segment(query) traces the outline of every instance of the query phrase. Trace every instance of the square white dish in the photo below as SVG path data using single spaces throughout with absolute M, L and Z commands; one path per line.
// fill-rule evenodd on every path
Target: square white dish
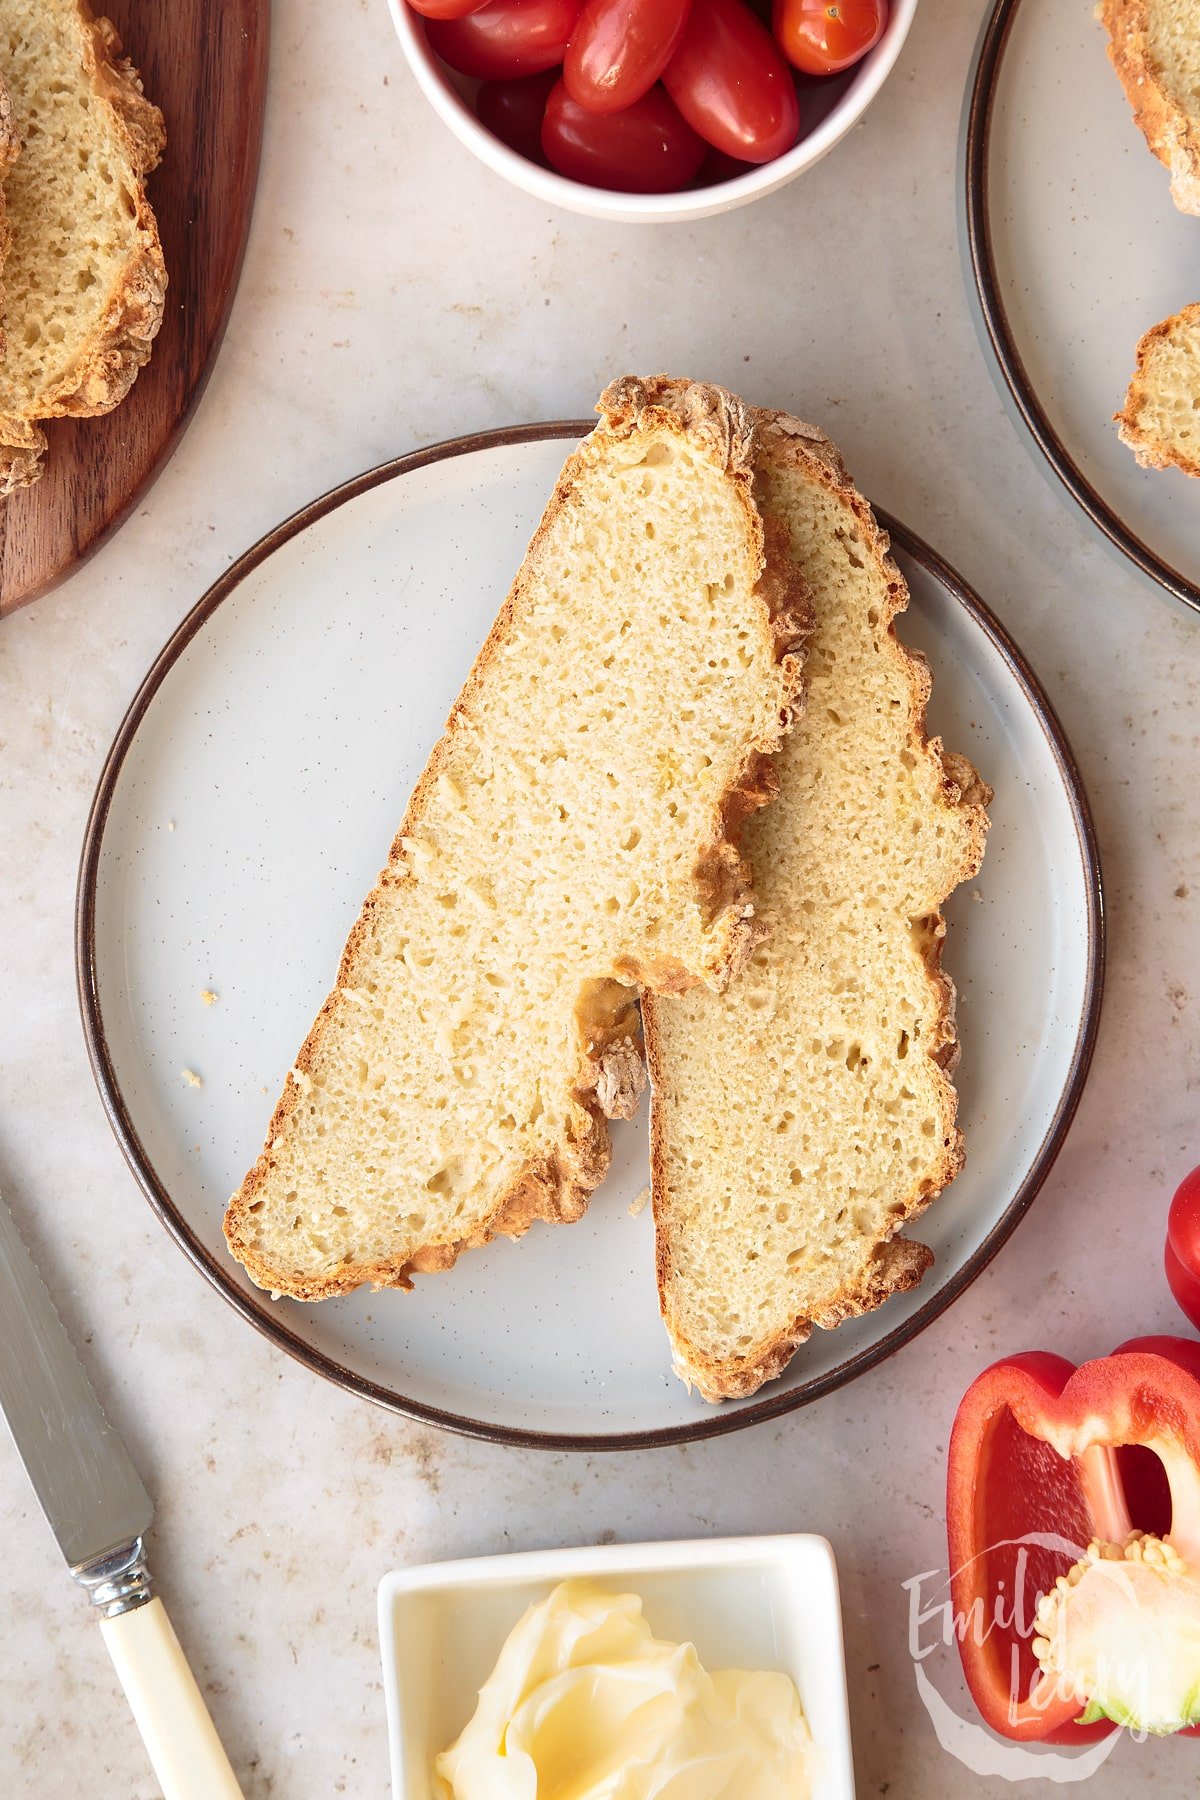
M 462 1731 L 506 1637 L 528 1606 L 565 1578 L 590 1577 L 616 1592 L 637 1592 L 655 1636 L 694 1643 L 705 1668 L 779 1669 L 794 1679 L 814 1741 L 811 1800 L 853 1800 L 854 1786 L 839 1595 L 835 1560 L 829 1542 L 815 1534 L 553 1549 L 411 1567 L 384 1575 L 377 1597 L 394 1800 L 431 1800 L 433 1759 Z

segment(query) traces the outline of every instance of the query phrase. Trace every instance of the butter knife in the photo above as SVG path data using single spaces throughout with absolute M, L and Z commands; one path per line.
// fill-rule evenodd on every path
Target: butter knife
M 43 1511 L 74 1579 L 84 1588 L 99 1613 L 100 1628 L 166 1800 L 241 1800 L 241 1791 L 161 1601 L 153 1593 L 142 1540 L 152 1523 L 153 1505 L 123 1445 L 108 1421 L 5 1203 L 0 1198 L 0 1406 Z

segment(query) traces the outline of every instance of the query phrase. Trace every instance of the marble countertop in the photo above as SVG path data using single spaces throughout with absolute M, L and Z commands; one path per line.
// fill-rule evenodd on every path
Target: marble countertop
M 763 203 L 719 219 L 648 231 L 557 215 L 498 181 L 450 138 L 407 77 L 382 0 L 284 0 L 276 7 L 264 159 L 246 266 L 224 348 L 200 410 L 168 469 L 117 537 L 72 582 L 0 627 L 0 1180 L 157 1503 L 154 1559 L 159 1581 L 250 1798 L 387 1794 L 387 1755 L 374 1617 L 377 1578 L 396 1562 L 567 1542 L 811 1529 L 832 1539 L 841 1567 L 859 1796 L 900 1800 L 1009 1791 L 1005 1780 L 971 1776 L 941 1749 L 915 1689 L 905 1580 L 943 1565 L 944 1447 L 956 1400 L 983 1362 L 1043 1342 L 1081 1360 L 1135 1333 L 1180 1326 L 1158 1268 L 1169 1191 L 1200 1155 L 1200 782 L 1200 626 L 1093 535 L 1015 432 L 988 376 L 964 290 L 955 231 L 955 156 L 960 103 L 983 0 L 924 0 L 896 73 L 861 126 L 821 167 Z M 381 459 L 474 428 L 584 413 L 614 372 L 665 368 L 711 378 L 819 421 L 836 437 L 866 492 L 938 546 L 1007 622 L 1048 687 L 1080 759 L 1097 819 L 1111 924 L 1107 1000 L 1091 1082 L 1054 1174 L 1012 1241 L 959 1303 L 884 1367 L 785 1421 L 691 1449 L 602 1457 L 523 1453 L 438 1435 L 346 1396 L 291 1362 L 242 1324 L 181 1256 L 141 1199 L 104 1121 L 81 1040 L 72 967 L 73 886 L 84 820 L 104 752 L 140 677 L 180 616 L 239 552 L 301 503 Z M 63 1569 L 15 1459 L 0 1444 L 0 1525 L 6 1556 L 0 1788 L 6 1795 L 147 1797 L 156 1791 L 98 1634 Z M 1096 1800 L 1195 1793 L 1195 1744 L 1121 1744 L 1089 1785 Z

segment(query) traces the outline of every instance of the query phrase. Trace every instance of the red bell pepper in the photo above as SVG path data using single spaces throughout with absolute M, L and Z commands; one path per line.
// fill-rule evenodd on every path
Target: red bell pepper
M 1135 1529 L 1184 1545 L 1200 1565 L 1200 1343 L 1165 1337 L 1135 1340 L 1106 1358 L 1075 1367 L 1063 1358 L 1040 1351 L 1004 1358 L 977 1377 L 959 1407 L 949 1448 L 947 1515 L 953 1602 L 964 1674 L 985 1722 L 1010 1739 L 1079 1743 L 1114 1730 L 1110 1718 L 1082 1724 L 1078 1691 L 1042 1670 L 1034 1649 L 1036 1602 L 1083 1557 L 1093 1539 L 1121 1545 Z
M 1200 1330 L 1200 1167 L 1186 1176 L 1174 1196 L 1170 1207 L 1164 1260 L 1168 1283 L 1177 1302 L 1193 1326 Z

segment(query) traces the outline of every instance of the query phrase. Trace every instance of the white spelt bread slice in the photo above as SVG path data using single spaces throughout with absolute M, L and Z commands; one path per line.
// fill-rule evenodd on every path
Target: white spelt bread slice
M 11 242 L 5 272 L 5 351 L 0 373 L 0 495 L 28 484 L 39 476 L 45 441 L 38 420 L 105 413 L 124 397 L 149 353 L 162 317 L 166 275 L 157 228 L 144 191 L 144 178 L 159 160 L 165 141 L 162 115 L 143 95 L 139 74 L 121 56 L 121 42 L 108 19 L 93 17 L 84 0 L 0 0 L 0 71 L 7 82 L 23 150 L 4 182 Z
M 1191 476 L 1200 476 L 1200 304 L 1192 304 L 1149 330 L 1137 344 L 1135 369 L 1122 411 L 1114 415 L 1120 439 L 1132 449 L 1138 462 L 1146 468 L 1161 469 L 1174 466 Z
M 740 403 L 718 389 L 662 379 L 616 382 L 600 400 L 601 422 L 568 461 L 516 580 L 411 799 L 389 860 L 347 943 L 336 984 L 299 1055 L 272 1120 L 266 1146 L 226 1213 L 227 1243 L 260 1286 L 313 1300 L 363 1284 L 411 1287 L 411 1275 L 448 1268 L 463 1249 L 524 1231 L 534 1219 L 575 1220 L 610 1160 L 606 1117 L 629 1115 L 643 1080 L 634 983 L 668 992 L 729 979 L 763 935 L 734 839 L 741 818 L 770 796 L 769 760 L 789 723 L 801 676 L 796 651 L 808 605 L 785 556 L 771 552 L 752 490 L 752 427 Z
M 0 183 L 18 156 L 20 149 L 20 140 L 15 121 L 10 94 L 6 83 L 0 74 Z M 10 232 L 3 186 L 0 184 L 0 357 L 3 353 L 5 342 L 3 318 L 4 301 L 3 268 L 7 259 L 10 237 Z
M 1109 34 L 1108 53 L 1148 145 L 1171 172 L 1170 192 L 1177 208 L 1188 214 L 1200 214 L 1200 18 L 1195 0 L 1101 0 L 1095 11 Z
M 891 622 L 908 593 L 868 505 L 854 490 L 836 449 L 816 430 L 780 414 L 762 414 L 758 426 L 758 469 L 763 505 L 789 530 L 792 555 L 812 590 L 816 624 L 806 659 L 806 707 L 777 759 L 779 799 L 747 826 L 744 843 L 769 936 L 727 993 L 644 999 L 643 1013 L 652 1089 L 652 1183 L 660 1299 L 678 1373 L 710 1400 L 746 1396 L 782 1370 L 815 1324 L 830 1328 L 916 1283 L 932 1259 L 926 1247 L 894 1236 L 953 1178 L 963 1160 L 949 1071 L 956 1057 L 953 986 L 939 969 L 945 896 L 979 868 L 991 795 L 969 764 L 924 735 L 930 679 L 925 660 L 898 644 Z

